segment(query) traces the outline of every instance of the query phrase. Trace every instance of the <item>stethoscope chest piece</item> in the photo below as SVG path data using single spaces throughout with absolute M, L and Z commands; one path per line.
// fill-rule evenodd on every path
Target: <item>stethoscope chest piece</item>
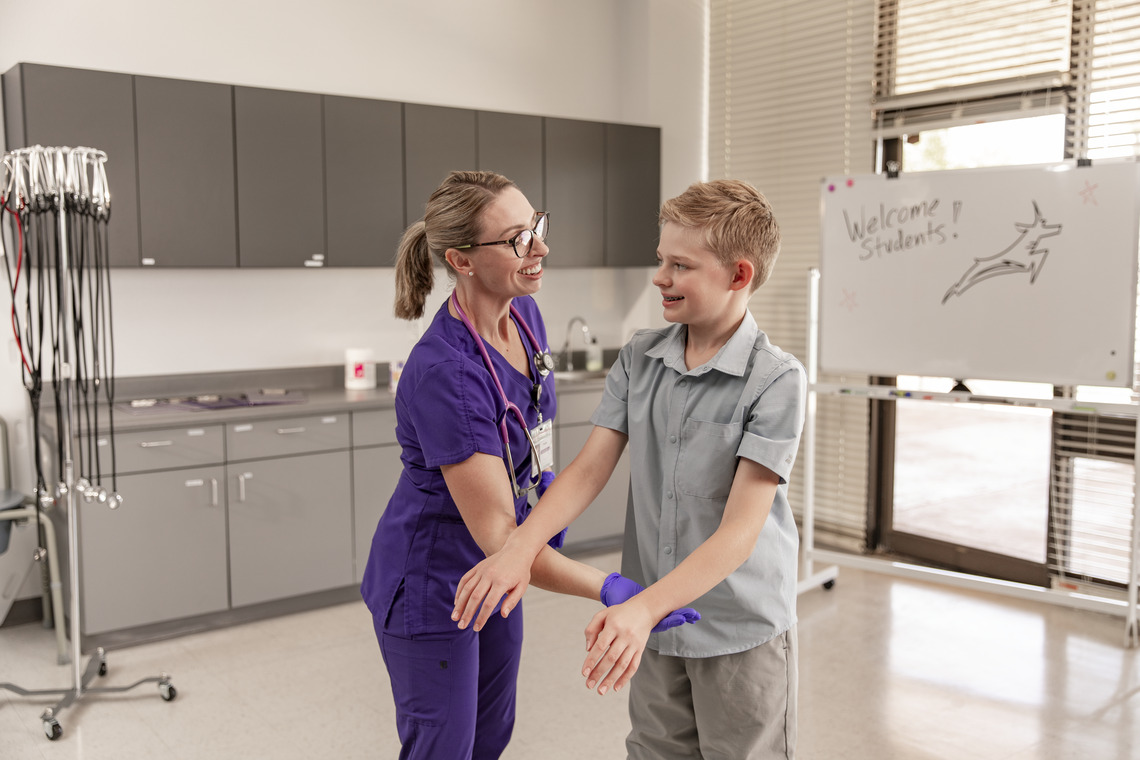
M 538 373 L 544 378 L 550 374 L 554 370 L 555 362 L 549 350 L 535 353 L 534 358 L 535 363 Z

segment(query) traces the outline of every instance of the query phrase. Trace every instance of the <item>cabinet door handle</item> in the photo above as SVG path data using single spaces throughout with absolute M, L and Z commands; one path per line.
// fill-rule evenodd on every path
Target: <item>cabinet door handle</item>
M 280 435 L 294 434 L 306 432 L 304 427 L 296 427 L 294 428 L 278 428 L 276 432 Z
M 218 482 L 217 478 L 211 478 L 211 505 L 216 507 L 219 503 L 218 498 L 219 495 L 218 490 Z
M 253 474 L 249 472 L 238 474 L 239 496 L 239 501 L 242 502 L 246 501 L 246 490 L 245 486 L 246 480 L 252 478 Z
M 145 448 L 161 447 L 170 446 L 174 443 L 170 439 L 165 441 L 148 441 L 140 442 L 140 447 Z

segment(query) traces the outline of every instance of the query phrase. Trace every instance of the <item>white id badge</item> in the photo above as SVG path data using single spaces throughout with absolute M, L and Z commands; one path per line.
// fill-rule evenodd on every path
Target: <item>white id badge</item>
M 552 420 L 546 420 L 530 431 L 531 438 L 537 453 L 537 462 L 532 456 L 532 470 L 531 475 L 532 479 L 538 478 L 542 470 L 552 469 L 554 464 L 553 455 L 553 445 Z

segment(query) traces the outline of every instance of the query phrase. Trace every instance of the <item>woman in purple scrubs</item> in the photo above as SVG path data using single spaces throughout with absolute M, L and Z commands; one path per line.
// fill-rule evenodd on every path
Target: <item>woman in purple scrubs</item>
M 402 758 L 498 758 L 508 743 L 514 722 L 516 683 L 522 638 L 522 615 L 493 616 L 481 630 L 459 629 L 451 617 L 458 580 L 479 561 L 498 550 L 527 512 L 527 490 L 541 481 L 540 470 L 549 470 L 550 424 L 557 409 L 546 332 L 532 295 L 541 289 L 549 218 L 535 210 L 511 180 L 491 172 L 453 172 L 428 200 L 425 216 L 406 231 L 397 256 L 397 317 L 419 319 L 433 284 L 433 262 L 445 269 L 455 288 L 408 357 L 396 392 L 397 438 L 402 447 L 403 471 L 375 533 L 361 589 L 374 623 L 395 699 Z M 547 546 L 532 567 L 532 584 L 597 600 L 606 576 L 601 570 L 570 560 Z

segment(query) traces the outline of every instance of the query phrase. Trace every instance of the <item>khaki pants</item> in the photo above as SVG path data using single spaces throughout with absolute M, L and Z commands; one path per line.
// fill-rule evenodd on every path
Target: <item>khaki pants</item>
M 796 709 L 798 685 L 796 627 L 767 643 L 744 652 L 707 658 L 684 658 L 664 656 L 647 649 L 630 687 L 629 706 L 632 728 L 626 742 L 629 760 L 703 759 L 708 760 L 765 760 L 794 758 L 796 743 Z

